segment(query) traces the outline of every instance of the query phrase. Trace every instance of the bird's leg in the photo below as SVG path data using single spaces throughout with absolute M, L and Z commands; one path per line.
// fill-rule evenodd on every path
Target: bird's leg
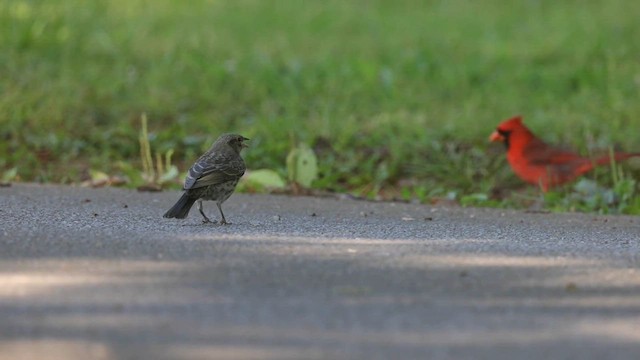
M 198 209 L 200 213 L 203 217 L 204 218 L 203 223 L 212 223 L 212 221 L 204 214 L 203 210 L 202 199 L 198 199 L 197 201 Z M 213 223 L 215 223 L 214 221 Z
M 231 225 L 231 223 L 228 223 L 226 220 L 221 207 L 221 203 L 217 202 L 216 203 L 221 215 L 221 219 L 220 224 L 223 225 Z
M 543 182 L 541 177 L 538 186 L 538 194 L 535 199 L 533 203 L 529 205 L 525 212 L 530 213 L 549 213 L 549 211 L 545 209 L 545 194 L 548 189 L 547 185 Z

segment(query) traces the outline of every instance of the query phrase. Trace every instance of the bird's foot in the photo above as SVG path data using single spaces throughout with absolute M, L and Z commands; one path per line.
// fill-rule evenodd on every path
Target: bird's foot
M 211 219 L 206 218 L 202 220 L 203 225 L 204 224 L 208 224 L 208 223 L 212 224 L 216 224 L 219 222 L 215 220 L 213 221 L 209 220 Z
M 232 225 L 232 223 L 230 223 L 225 220 L 221 220 L 220 223 L 220 225 Z

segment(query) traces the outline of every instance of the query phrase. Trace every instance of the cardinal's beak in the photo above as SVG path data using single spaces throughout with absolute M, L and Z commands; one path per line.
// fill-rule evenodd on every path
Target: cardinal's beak
M 497 131 L 495 131 L 490 135 L 489 140 L 492 142 L 503 142 L 505 139 L 506 138 Z

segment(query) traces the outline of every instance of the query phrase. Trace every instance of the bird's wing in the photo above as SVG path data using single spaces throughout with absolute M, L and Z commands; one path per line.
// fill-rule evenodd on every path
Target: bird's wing
M 241 177 L 244 174 L 245 168 L 243 160 L 239 157 L 235 158 L 218 154 L 214 154 L 214 156 L 199 159 L 190 169 L 185 180 L 184 187 L 185 190 L 198 188 L 221 183 Z
M 551 165 L 560 165 L 564 164 L 584 161 L 584 158 L 573 152 L 550 146 L 537 139 L 539 141 L 533 141 L 524 149 L 523 154 L 524 158 L 527 159 L 529 164 L 546 166 Z

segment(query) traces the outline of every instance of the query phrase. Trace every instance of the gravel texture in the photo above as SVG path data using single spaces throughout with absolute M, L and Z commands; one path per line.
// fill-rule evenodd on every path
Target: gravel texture
M 179 192 L 145 193 L 125 190 L 15 184 L 0 191 L 0 359 L 488 359 L 636 359 L 640 357 L 640 217 L 534 213 L 319 198 L 235 194 L 223 205 L 230 226 L 203 224 L 195 208 L 186 220 L 164 219 L 161 215 L 179 198 Z M 214 203 L 205 201 L 205 210 L 212 219 L 219 217 Z

